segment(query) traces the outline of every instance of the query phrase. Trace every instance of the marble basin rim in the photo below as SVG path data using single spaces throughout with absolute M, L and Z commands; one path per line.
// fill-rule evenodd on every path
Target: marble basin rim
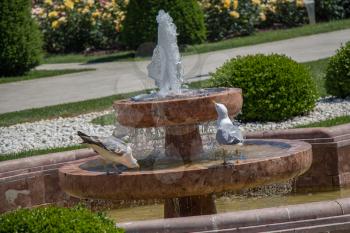
M 84 161 L 64 166 L 59 169 L 59 180 L 61 188 L 70 195 L 80 198 L 115 200 L 132 200 L 163 199 L 179 197 L 202 195 L 232 191 L 236 191 L 252 187 L 286 181 L 302 174 L 308 170 L 312 162 L 312 156 L 311 145 L 305 142 L 285 140 L 253 140 L 251 141 L 282 143 L 290 145 L 290 147 L 281 151 L 260 159 L 249 159 L 233 165 L 224 165 L 209 167 L 200 166 L 180 169 L 172 168 L 159 170 L 143 171 L 127 171 L 120 175 L 107 175 L 103 172 L 94 172 L 82 169 L 81 165 L 99 157 L 88 158 Z
M 242 90 L 238 88 L 209 88 L 206 90 L 215 90 L 210 92 L 206 95 L 196 95 L 184 96 L 180 98 L 169 98 L 156 100 L 142 101 L 134 101 L 130 99 L 115 101 L 113 106 L 116 112 L 117 121 L 122 125 L 135 128 L 162 127 L 167 126 L 186 125 L 197 124 L 214 120 L 217 118 L 217 114 L 214 105 L 213 101 L 225 104 L 229 110 L 229 116 L 236 116 L 241 110 L 243 102 L 242 94 Z

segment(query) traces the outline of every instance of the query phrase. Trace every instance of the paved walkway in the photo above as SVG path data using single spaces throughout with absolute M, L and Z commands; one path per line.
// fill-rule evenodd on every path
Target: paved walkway
M 147 76 L 146 67 L 149 61 L 142 61 L 140 62 L 116 62 L 93 64 L 64 64 L 42 65 L 38 69 L 92 68 L 96 68 L 96 71 L 71 74 L 55 77 L 4 84 L 0 84 L 0 113 L 2 113 L 47 106 L 96 98 L 154 87 L 153 83 Z M 213 72 L 216 68 L 221 66 L 227 59 L 240 55 L 263 53 L 267 54 L 274 53 L 285 54 L 300 62 L 310 61 L 328 57 L 334 54 L 341 44 L 347 42 L 350 37 L 350 29 L 315 35 L 262 44 L 218 51 L 202 54 L 188 56 L 184 57 L 185 71 L 185 79 L 190 80 L 207 78 L 209 72 Z

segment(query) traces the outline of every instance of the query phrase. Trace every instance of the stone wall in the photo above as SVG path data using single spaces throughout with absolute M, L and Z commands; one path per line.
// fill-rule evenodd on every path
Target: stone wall
M 261 132 L 248 134 L 246 138 L 267 138 L 301 140 L 309 143 L 312 145 L 313 155 L 313 162 L 311 168 L 303 175 L 297 178 L 296 183 L 296 187 L 297 191 L 318 191 L 338 189 L 350 185 L 350 123 L 338 126 L 325 128 L 307 128 Z

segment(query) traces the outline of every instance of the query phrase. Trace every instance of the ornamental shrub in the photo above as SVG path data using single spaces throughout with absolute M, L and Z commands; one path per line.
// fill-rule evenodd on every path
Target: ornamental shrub
M 205 15 L 205 22 L 207 30 L 207 39 L 210 41 L 214 41 L 241 35 L 248 35 L 252 34 L 255 30 L 255 26 L 259 23 L 260 20 L 265 20 L 265 15 L 261 12 L 260 0 L 200 0 L 201 5 Z
M 316 16 L 316 20 L 319 21 L 328 21 L 332 20 L 343 19 L 345 16 L 345 11 L 343 3 L 344 0 L 315 0 Z
M 41 59 L 42 53 L 41 49 L 42 45 L 40 32 L 37 27 L 34 20 L 32 20 L 30 12 L 31 7 L 30 5 L 30 1 L 26 0 L 1 0 L 0 7 L 0 76 L 14 76 L 23 74 L 39 64 Z
M 280 121 L 309 111 L 314 108 L 317 97 L 315 85 L 307 68 L 302 65 L 283 55 L 271 54 L 273 55 L 267 55 L 258 54 L 235 58 L 228 61 L 213 74 L 210 80 L 211 86 L 216 87 L 237 87 L 242 89 L 243 93 L 244 102 L 242 110 L 242 115 L 238 117 L 244 121 Z
M 328 93 L 335 96 L 343 98 L 350 96 L 350 41 L 346 45 L 341 47 L 334 56 L 330 58 L 327 68 L 326 73 L 326 88 Z
M 91 0 L 45 0 L 44 3 L 36 5 L 32 10 L 33 14 L 38 21 L 44 36 L 45 47 L 46 51 L 53 53 L 62 53 L 81 52 L 87 49 L 112 49 L 118 47 L 119 34 L 124 17 L 124 13 L 126 6 L 126 0 L 99 1 Z
M 308 18 L 306 9 L 302 0 L 294 0 L 290 1 L 282 0 L 270 1 L 272 0 L 265 0 L 264 3 L 265 7 L 264 8 L 264 13 L 266 16 L 266 21 L 262 22 L 261 27 L 279 27 L 286 28 L 298 26 L 308 23 Z
M 103 215 L 101 214 L 94 214 L 82 207 L 76 207 L 71 209 L 54 207 L 45 207 L 47 208 L 25 209 L 21 209 L 0 215 L 0 233 L 50 233 L 54 232 L 65 233 L 74 233 L 78 232 L 99 233 L 104 232 L 113 233 L 120 233 L 125 232 L 121 229 L 117 229 L 112 221 Z
M 132 49 L 137 49 L 141 44 L 149 42 L 156 42 L 157 36 L 157 25 L 156 18 L 158 11 L 162 9 L 169 13 L 177 27 L 178 39 L 178 43 L 183 45 L 190 44 L 199 44 L 205 41 L 206 35 L 203 13 L 196 0 L 130 0 L 127 7 L 127 11 L 122 33 L 122 40 L 126 46 Z

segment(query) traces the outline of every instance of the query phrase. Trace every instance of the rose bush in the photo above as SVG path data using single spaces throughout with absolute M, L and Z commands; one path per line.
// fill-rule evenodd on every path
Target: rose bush
M 256 26 L 261 20 L 264 21 L 266 17 L 262 11 L 261 2 L 260 0 L 200 0 L 201 5 L 205 15 L 205 20 L 207 31 L 207 38 L 209 41 L 222 40 L 220 39 L 228 38 L 240 35 L 248 35 L 254 32 Z
M 47 52 L 58 53 L 80 52 L 89 48 L 94 49 L 107 49 L 117 47 L 119 34 L 124 17 L 125 7 L 128 1 L 124 0 L 74 0 L 45 0 L 44 2 L 36 4 L 32 11 L 33 16 L 37 19 L 44 35 L 44 46 Z
M 266 16 L 266 21 L 262 22 L 260 26 L 269 28 L 274 27 L 286 28 L 298 26 L 308 23 L 308 19 L 307 12 L 305 8 L 303 0 L 264 0 L 262 5 L 263 11 Z

